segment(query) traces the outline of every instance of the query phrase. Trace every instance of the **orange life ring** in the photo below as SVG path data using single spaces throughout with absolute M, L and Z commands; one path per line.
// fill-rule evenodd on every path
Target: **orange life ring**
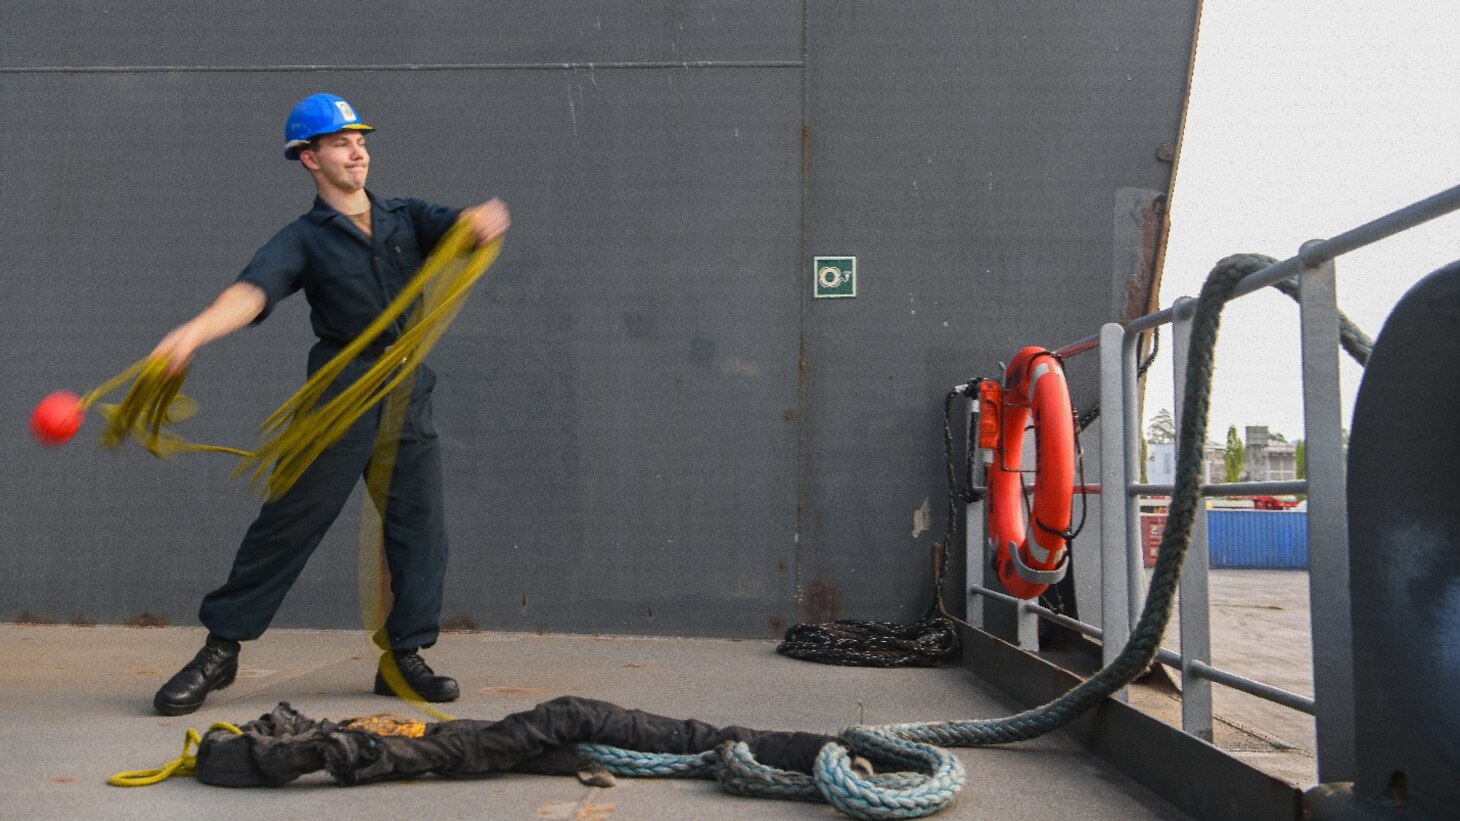
M 1071 524 L 1075 469 L 1075 438 L 1072 406 L 1062 364 L 1052 352 L 1033 345 L 1020 351 L 1006 368 L 998 445 L 989 481 L 988 530 L 994 569 L 1007 592 L 1021 599 L 1034 599 L 1063 577 L 1068 566 L 1068 535 Z M 1036 449 L 1036 467 L 1030 521 L 1033 539 L 1026 530 L 1021 469 L 1024 432 L 1032 410 Z

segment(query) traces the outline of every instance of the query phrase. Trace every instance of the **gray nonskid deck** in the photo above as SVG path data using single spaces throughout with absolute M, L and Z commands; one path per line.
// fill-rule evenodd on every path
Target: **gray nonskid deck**
M 507 774 L 463 781 L 432 778 L 343 789 L 317 774 L 281 789 L 225 790 L 180 777 L 151 787 L 123 789 L 105 785 L 106 777 L 120 770 L 158 767 L 179 754 L 186 728 L 253 719 L 285 700 L 309 716 L 335 719 L 386 711 L 410 714 L 408 704 L 370 694 L 375 654 L 361 633 L 277 630 L 246 646 L 238 680 L 191 716 L 164 719 L 150 711 L 151 694 L 202 643 L 200 629 L 0 625 L 0 652 L 7 661 L 0 675 L 0 775 L 4 785 L 0 818 L 151 818 L 200 816 L 219 819 L 318 813 L 328 817 L 636 819 L 840 817 L 829 806 L 749 799 L 725 794 L 714 781 L 622 778 L 614 788 L 588 788 L 572 778 Z M 433 666 L 460 679 L 463 698 L 445 707 L 452 717 L 494 719 L 560 695 L 593 697 L 670 716 L 760 728 L 834 732 L 853 724 L 1001 716 L 1016 709 L 965 669 L 868 670 L 807 664 L 775 655 L 773 642 L 489 633 L 449 634 L 426 655 Z M 941 817 L 1019 819 L 1185 818 L 1181 812 L 1058 734 L 1011 747 L 959 750 L 969 782 Z

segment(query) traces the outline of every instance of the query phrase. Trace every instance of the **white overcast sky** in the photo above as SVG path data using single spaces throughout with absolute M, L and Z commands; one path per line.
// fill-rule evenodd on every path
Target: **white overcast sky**
M 1201 24 L 1193 82 L 1171 211 L 1171 227 L 1160 298 L 1162 308 L 1181 296 L 1195 296 L 1212 264 L 1230 253 L 1257 252 L 1283 259 L 1294 255 L 1305 240 L 1332 236 L 1422 198 L 1460 184 L 1460 2 L 1438 0 L 1206 0 Z M 1271 288 L 1229 304 L 1223 315 L 1208 439 L 1224 442 L 1227 427 L 1264 424 L 1291 439 L 1302 438 L 1296 304 Z M 1373 338 L 1402 294 L 1428 272 L 1460 257 L 1460 215 L 1452 214 L 1337 260 L 1339 307 Z M 1164 354 L 1148 379 L 1143 428 L 1158 409 L 1172 407 L 1170 361 Z M 1361 370 L 1344 357 L 1341 374 L 1345 427 L 1349 424 Z

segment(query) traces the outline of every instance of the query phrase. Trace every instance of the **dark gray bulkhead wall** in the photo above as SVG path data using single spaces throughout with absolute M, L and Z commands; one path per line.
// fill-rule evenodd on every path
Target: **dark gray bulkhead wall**
M 325 89 L 347 97 L 373 126 L 371 190 L 462 205 L 501 195 L 515 218 L 504 252 L 430 359 L 439 376 L 436 423 L 445 444 L 452 557 L 444 617 L 454 626 L 487 629 L 765 637 L 799 621 L 842 617 L 912 620 L 930 598 L 929 552 L 945 528 L 941 411 L 948 386 L 994 369 L 1025 344 L 1062 345 L 1121 315 L 1129 269 L 1120 209 L 1131 191 L 1165 193 L 1172 169 L 1157 150 L 1177 139 L 1197 4 L 1186 2 L 512 2 L 395 5 L 383 13 L 352 3 L 0 2 L 0 368 L 0 620 L 195 624 L 199 598 L 220 583 L 259 500 L 221 455 L 188 455 L 162 463 L 131 445 L 113 453 L 97 447 L 95 418 L 68 448 L 41 449 L 25 430 L 33 404 L 57 387 L 84 393 L 148 352 L 162 335 L 211 301 L 271 234 L 310 206 L 308 177 L 281 156 L 283 117 L 298 98 Z M 195 441 L 251 447 L 258 423 L 301 384 L 310 336 L 304 299 L 296 295 L 264 323 L 203 350 L 186 385 L 202 411 L 178 430 Z M 342 515 L 280 611 L 276 626 L 346 628 L 359 625 L 355 569 L 360 516 L 357 497 Z M 812 258 L 857 256 L 856 298 L 812 299 Z M 1077 406 L 1093 402 L 1093 380 L 1074 366 Z

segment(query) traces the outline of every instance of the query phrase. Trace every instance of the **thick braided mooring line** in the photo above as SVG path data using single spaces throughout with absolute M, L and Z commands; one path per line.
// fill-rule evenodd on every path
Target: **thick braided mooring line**
M 719 766 L 715 772 L 716 777 L 727 792 L 751 797 L 822 802 L 826 800 L 813 777 L 803 773 L 780 770 L 763 764 L 754 758 L 747 743 L 741 742 L 727 742 L 719 748 Z
M 1150 669 L 1173 611 L 1174 599 L 1195 516 L 1201 508 L 1201 467 L 1206 438 L 1215 350 L 1222 308 L 1241 279 L 1274 263 L 1275 259 L 1251 253 L 1224 257 L 1209 274 L 1198 299 L 1191 330 L 1190 349 L 1178 443 L 1175 487 L 1145 606 L 1127 644 L 1112 663 L 1065 694 L 1044 705 L 1004 718 L 851 727 L 841 733 L 840 742 L 826 745 L 817 757 L 814 776 L 776 770 L 755 762 L 745 744 L 726 744 L 714 772 L 728 790 L 740 795 L 826 801 L 849 816 L 860 819 L 918 818 L 937 812 L 953 800 L 965 777 L 961 763 L 946 747 L 1002 744 L 1032 739 L 1058 729 Z M 864 776 L 851 765 L 853 752 L 879 763 L 914 771 Z M 580 754 L 598 761 L 617 774 L 641 774 L 618 769 L 607 759 L 625 752 L 596 745 L 579 745 Z M 704 759 L 700 756 L 648 756 L 665 760 L 665 775 L 690 773 L 687 766 L 671 774 L 670 760 Z
M 710 777 L 715 773 L 720 757 L 718 751 L 712 750 L 696 754 L 678 755 L 640 752 L 602 744 L 580 743 L 577 748 L 579 757 L 598 763 L 614 774 L 629 777 L 674 777 L 687 778 Z
M 1340 310 L 1337 314 L 1339 323 L 1340 337 L 1340 344 L 1360 366 L 1365 366 L 1372 351 L 1373 341 Z M 1271 286 L 1288 296 L 1296 302 L 1300 299 L 1299 284 L 1295 277 L 1275 282 Z

